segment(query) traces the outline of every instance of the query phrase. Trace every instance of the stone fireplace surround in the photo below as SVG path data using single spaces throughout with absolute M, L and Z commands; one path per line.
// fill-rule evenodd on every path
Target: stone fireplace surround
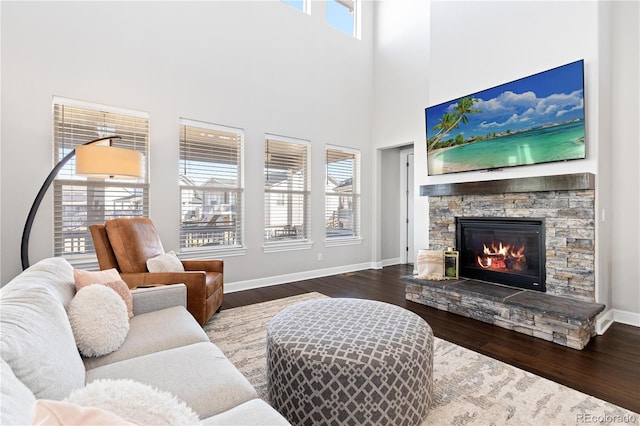
M 595 333 L 595 316 L 604 309 L 604 305 L 595 304 L 595 177 L 590 173 L 451 184 L 427 185 L 420 187 L 420 196 L 429 196 L 429 249 L 441 250 L 455 246 L 456 217 L 485 217 L 544 218 L 546 225 L 546 292 L 534 296 L 530 290 L 514 290 L 507 287 L 463 279 L 456 282 L 428 282 L 411 277 L 407 279 L 406 299 L 467 316 L 581 350 Z

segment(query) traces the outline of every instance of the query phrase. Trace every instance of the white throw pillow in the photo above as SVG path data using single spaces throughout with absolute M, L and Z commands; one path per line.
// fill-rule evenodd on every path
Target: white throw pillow
M 419 249 L 417 255 L 416 262 L 418 278 L 432 280 L 439 280 L 444 279 L 444 255 L 442 250 L 433 250 Z
M 129 330 L 129 319 L 126 305 L 122 298 L 110 288 L 100 284 L 94 284 L 81 288 L 71 302 L 68 313 L 69 319 L 75 340 L 79 350 L 84 356 L 91 357 L 105 355 L 118 349 L 125 340 Z
M 174 251 L 169 251 L 169 252 L 156 256 L 147 260 L 147 268 L 149 272 L 186 272 L 182 263 L 178 258 Z
M 102 271 L 89 271 L 77 269 L 74 269 L 74 273 L 75 287 L 77 291 L 86 286 L 92 284 L 102 284 L 113 289 L 115 291 L 123 298 L 128 310 L 129 318 L 133 317 L 132 297 L 128 285 L 122 280 L 118 271 L 114 268 Z
M 199 423 L 199 417 L 187 404 L 168 392 L 159 390 L 151 386 L 128 379 L 102 379 L 91 382 L 83 388 L 74 391 L 64 400 L 83 406 L 97 407 L 111 412 L 130 422 L 143 425 L 190 425 Z

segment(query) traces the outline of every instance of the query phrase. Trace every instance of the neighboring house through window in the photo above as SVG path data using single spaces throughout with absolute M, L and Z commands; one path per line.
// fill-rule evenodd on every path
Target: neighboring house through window
M 326 150 L 326 199 L 325 216 L 326 238 L 328 242 L 347 238 L 354 239 L 360 238 L 360 152 L 343 148 L 329 146 Z
M 181 225 L 180 245 L 184 249 L 221 249 L 225 250 L 242 247 L 243 242 L 243 133 L 241 129 L 182 119 L 180 129 L 180 159 Z
M 55 165 L 79 145 L 99 138 L 116 135 L 122 138 L 113 140 L 113 146 L 139 151 L 143 154 L 145 177 L 139 180 L 91 179 L 75 175 L 75 156 L 71 158 L 58 174 L 54 182 L 54 254 L 66 258 L 75 265 L 85 262 L 92 262 L 87 257 L 95 252 L 88 226 L 102 223 L 111 218 L 126 216 L 148 216 L 149 204 L 149 192 L 147 166 L 148 153 L 149 121 L 148 115 L 144 113 L 60 98 L 54 98 L 54 161 Z
M 272 135 L 266 135 L 265 145 L 264 182 L 264 236 L 266 244 L 291 243 L 308 241 L 310 237 L 309 202 L 309 167 L 310 145 L 308 141 Z

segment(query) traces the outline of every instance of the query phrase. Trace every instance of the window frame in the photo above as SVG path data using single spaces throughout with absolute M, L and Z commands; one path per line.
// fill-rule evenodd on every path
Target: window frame
M 244 129 L 189 119 L 181 118 L 179 134 L 179 159 L 178 164 L 180 200 L 179 208 L 180 220 L 179 233 L 180 253 L 189 253 L 189 258 L 209 258 L 212 253 L 216 256 L 225 256 L 244 255 L 246 251 L 244 231 L 245 227 L 244 202 Z M 195 191 L 194 198 L 200 188 L 203 198 L 206 191 L 210 191 L 211 200 L 219 198 L 218 193 L 222 191 L 224 200 L 235 199 L 235 204 L 226 208 L 223 203 L 218 206 L 219 214 L 216 223 L 220 222 L 221 229 L 215 231 L 225 239 L 232 233 L 234 243 L 230 244 L 191 246 L 185 246 L 184 225 L 183 191 Z M 220 133 L 217 137 L 224 138 L 226 134 L 234 134 L 237 139 L 231 140 L 226 148 L 221 143 L 217 151 L 210 151 L 206 152 L 208 159 L 220 158 L 224 161 L 227 154 L 235 149 L 235 153 L 229 154 L 229 159 L 235 158 L 236 174 L 231 178 L 228 170 L 224 171 L 224 166 L 220 167 L 205 168 L 205 172 L 196 171 L 195 167 L 192 172 L 184 176 L 183 171 L 186 171 L 185 149 L 194 149 L 196 144 L 205 145 L 194 141 L 191 147 L 183 143 L 186 139 L 185 132 L 188 127 L 196 132 L 207 131 Z M 206 179 L 218 181 L 209 185 L 188 184 L 188 180 L 203 179 L 207 172 L 213 173 Z M 236 182 L 234 186 L 226 186 L 222 183 L 227 173 L 226 179 Z M 228 217 L 233 217 L 232 221 L 228 221 Z M 221 223 L 225 221 L 232 224 Z M 214 217 L 216 212 L 211 212 Z
M 311 143 L 307 140 L 272 134 L 265 134 L 264 140 L 263 199 L 264 214 L 263 223 L 264 234 L 263 239 L 263 251 L 267 253 L 305 249 L 310 249 L 313 245 L 311 237 Z M 303 196 L 302 211 L 297 213 L 303 217 L 302 228 L 302 237 L 291 238 L 288 234 L 282 237 L 267 237 L 267 228 L 273 228 L 271 224 L 271 209 L 267 204 L 267 194 L 281 194 L 283 198 L 294 196 Z M 279 144 L 281 153 L 284 145 L 294 145 L 302 149 L 304 153 L 300 160 L 304 163 L 301 170 L 303 171 L 302 182 L 303 188 L 290 190 L 278 189 L 272 189 L 274 185 L 268 185 L 269 176 L 268 171 L 283 165 L 271 160 L 270 156 L 276 152 L 270 152 L 269 142 L 275 143 L 275 150 Z M 287 212 L 287 222 L 293 221 L 293 204 L 284 203 L 283 206 L 291 206 Z M 280 181 L 294 185 L 293 179 L 300 181 L 300 177 L 296 178 L 290 176 L 285 180 Z M 290 157 L 287 161 L 296 161 L 296 158 Z M 267 215 L 270 215 L 269 224 L 267 222 Z M 287 224 L 278 227 L 286 228 Z
M 131 149 L 141 152 L 143 159 L 144 178 L 136 180 L 98 179 L 86 178 L 75 174 L 75 155 L 60 171 L 53 181 L 53 244 L 54 256 L 65 257 L 74 267 L 83 268 L 97 267 L 97 258 L 89 229 L 90 225 L 103 223 L 109 218 L 125 216 L 149 216 L 149 117 L 148 113 L 59 97 L 54 97 L 52 103 L 53 141 L 53 160 L 55 165 L 76 147 L 92 140 L 111 135 L 116 135 L 122 138 L 112 140 L 114 146 Z M 90 209 L 89 201 L 93 196 L 94 203 Z M 79 225 L 69 225 L 79 220 Z M 69 227 L 78 229 L 65 231 Z M 76 218 L 69 218 L 70 214 Z

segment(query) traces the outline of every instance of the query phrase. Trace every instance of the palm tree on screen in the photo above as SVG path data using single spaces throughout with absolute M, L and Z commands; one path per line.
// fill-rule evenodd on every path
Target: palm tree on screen
M 473 105 L 478 101 L 472 97 L 466 97 L 458 100 L 458 102 L 454 108 L 453 113 L 445 112 L 436 126 L 432 130 L 439 129 L 438 133 L 431 138 L 428 143 L 427 150 L 432 148 L 447 134 L 452 130 L 458 127 L 461 122 L 467 125 L 468 121 L 468 114 L 473 114 L 483 112 L 478 109 L 473 109 Z

